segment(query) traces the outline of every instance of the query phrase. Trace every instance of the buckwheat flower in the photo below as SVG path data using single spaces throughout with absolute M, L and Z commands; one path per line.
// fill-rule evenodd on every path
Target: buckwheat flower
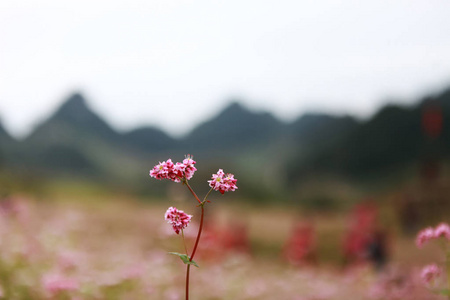
M 233 174 L 225 174 L 222 169 L 219 169 L 217 173 L 212 175 L 212 179 L 208 181 L 210 187 L 217 191 L 218 191 L 222 194 L 227 191 L 235 191 L 237 188 L 236 184 L 237 180 L 238 179 L 235 179 Z
M 226 175 L 224 179 L 223 177 L 223 180 L 227 188 L 227 191 L 235 191 L 237 188 L 236 184 L 237 180 L 238 179 L 235 179 L 233 174 L 229 173 L 227 174 Z
M 165 178 L 165 173 L 166 171 L 164 169 L 165 162 L 161 163 L 160 161 L 159 164 L 155 165 L 150 171 L 149 174 L 150 176 L 159 180 Z
M 441 269 L 435 264 L 431 264 L 424 267 L 421 272 L 421 277 L 424 282 L 424 283 L 429 284 L 433 282 L 436 278 L 440 276 L 441 272 Z
M 450 227 L 449 225 L 445 223 L 441 223 L 435 228 L 434 233 L 434 237 L 437 238 L 443 237 L 450 241 Z
M 185 167 L 184 171 L 186 179 L 189 180 L 193 177 L 194 174 L 197 169 L 194 166 L 195 163 L 196 165 L 196 161 L 193 160 L 192 156 L 188 155 L 183 161 L 183 164 Z
M 160 180 L 163 179 L 170 179 L 174 176 L 172 175 L 173 171 L 174 165 L 171 159 L 166 160 L 168 161 L 161 162 L 155 166 L 153 168 L 150 172 L 149 174 L 150 176 Z
M 194 166 L 195 162 L 191 156 L 187 156 L 183 161 L 183 163 L 178 162 L 174 164 L 172 160 L 168 159 L 167 161 L 161 162 L 155 166 L 150 170 L 149 175 L 154 178 L 161 180 L 162 179 L 167 179 L 171 180 L 175 182 L 181 182 L 182 178 L 186 178 L 188 180 L 192 178 L 194 174 L 197 169 Z
M 164 169 L 166 174 L 166 176 L 165 178 L 175 181 L 178 179 L 178 172 L 175 168 L 175 165 L 170 158 L 165 163 Z
M 222 169 L 219 169 L 217 173 L 216 174 L 212 174 L 212 179 L 208 181 L 210 187 L 217 191 L 217 189 L 218 191 L 223 183 L 223 179 L 224 173 Z
M 177 162 L 174 166 L 173 169 L 173 173 L 177 175 L 179 177 L 183 177 L 183 173 L 184 174 L 186 169 L 186 165 L 182 164 L 184 163 Z
M 179 234 L 181 230 L 187 227 L 193 215 L 189 215 L 178 209 L 174 207 L 169 207 L 165 214 L 165 218 L 172 227 L 176 234 Z
M 419 232 L 416 238 L 416 245 L 418 248 L 422 248 L 423 245 L 435 237 L 435 233 L 433 228 L 431 227 L 427 227 Z

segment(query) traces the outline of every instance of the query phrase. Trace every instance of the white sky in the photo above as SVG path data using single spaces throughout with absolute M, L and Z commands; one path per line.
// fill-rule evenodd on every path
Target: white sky
M 306 0 L 126 0 L 122 1 L 62 0 L 0 0 L 0 116 L 5 127 L 16 136 L 23 136 L 37 123 L 53 112 L 72 91 L 80 91 L 84 93 L 91 107 L 117 128 L 123 130 L 146 124 L 160 127 L 172 134 L 181 134 L 220 111 L 232 97 L 238 97 L 251 109 L 270 111 L 280 118 L 291 120 L 307 110 L 368 116 L 389 100 L 406 103 L 415 101 L 428 91 L 438 91 L 450 83 L 450 1 L 396 0 L 356 1 Z

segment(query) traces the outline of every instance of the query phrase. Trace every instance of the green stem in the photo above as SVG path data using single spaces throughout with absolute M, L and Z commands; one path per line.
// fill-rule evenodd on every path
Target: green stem
M 186 255 L 188 255 L 187 247 L 186 245 L 184 233 L 183 229 L 181 229 L 182 237 L 184 248 Z
M 202 203 L 205 203 L 207 199 L 207 198 L 209 195 L 213 190 L 213 188 L 211 188 L 206 195 L 203 200 Z
M 190 266 L 188 263 L 187 268 L 186 285 L 186 300 L 188 300 L 189 290 L 189 280 Z M 184 233 L 183 229 L 181 230 L 182 234 L 183 243 L 186 255 L 188 255 L 187 247 L 186 245 Z

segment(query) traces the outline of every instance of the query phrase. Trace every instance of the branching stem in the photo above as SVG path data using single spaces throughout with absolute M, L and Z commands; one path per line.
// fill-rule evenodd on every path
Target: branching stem
M 204 216 L 205 210 L 204 206 L 207 202 L 207 198 L 213 189 L 211 188 L 210 190 L 205 197 L 203 201 L 200 201 L 198 197 L 186 181 L 185 182 L 185 183 L 188 188 L 194 196 L 199 203 L 199 205 L 201 209 L 201 217 L 198 232 L 192 253 L 190 257 L 190 261 L 192 261 L 196 253 L 201 235 L 203 228 L 204 220 Z M 186 281 L 186 300 L 190 299 L 189 298 L 189 288 L 190 268 L 191 264 L 187 264 Z M 183 234 L 183 238 L 184 240 L 184 236 Z

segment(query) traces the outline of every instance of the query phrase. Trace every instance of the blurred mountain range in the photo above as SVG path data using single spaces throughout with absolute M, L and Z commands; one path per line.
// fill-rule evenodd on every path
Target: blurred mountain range
M 306 114 L 289 123 L 282 122 L 268 113 L 255 113 L 235 101 L 216 116 L 204 122 L 182 138 L 174 138 L 157 128 L 145 127 L 126 132 L 117 132 L 97 114 L 90 109 L 82 94 L 77 93 L 70 96 L 53 115 L 36 127 L 28 137 L 20 141 L 11 137 L 0 124 L 0 168 L 4 171 L 20 174 L 32 174 L 39 178 L 78 177 L 139 191 L 144 190 L 152 192 L 155 186 L 148 181 L 148 170 L 159 161 L 171 158 L 175 161 L 181 161 L 185 154 L 193 154 L 198 163 L 199 172 L 194 176 L 207 180 L 219 167 L 236 174 L 242 186 L 247 187 L 242 192 L 257 197 L 275 195 L 315 176 L 330 174 L 347 178 L 356 178 L 395 171 L 429 160 L 446 160 L 450 153 L 450 89 L 422 99 L 412 106 L 404 107 L 391 104 L 384 107 L 368 120 L 360 121 L 350 116 L 335 116 L 323 114 Z

